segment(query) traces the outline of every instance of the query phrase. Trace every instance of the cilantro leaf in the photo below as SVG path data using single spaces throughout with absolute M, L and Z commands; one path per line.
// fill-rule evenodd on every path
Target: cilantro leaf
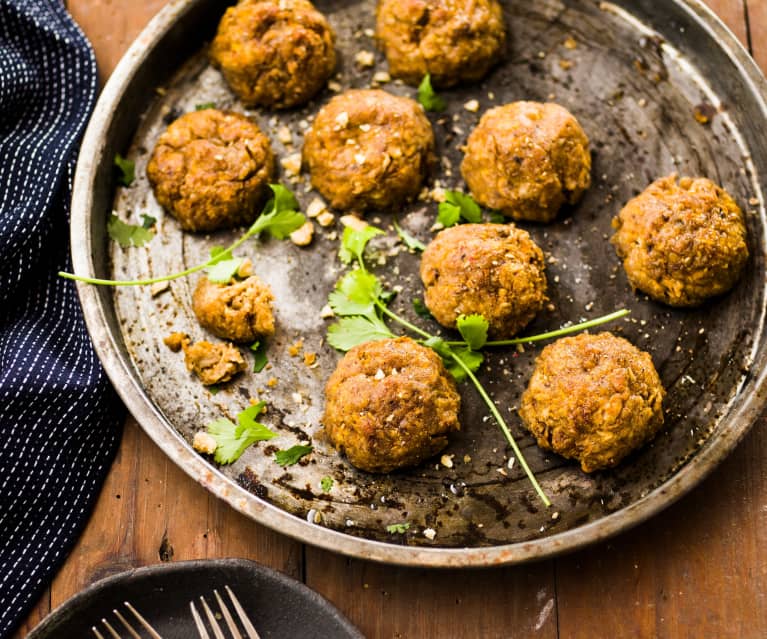
M 275 238 L 281 240 L 286 238 L 305 223 L 306 219 L 304 215 L 299 212 L 299 204 L 291 191 L 282 185 L 276 184 L 270 184 L 269 186 L 273 193 L 273 198 L 268 201 L 260 215 L 246 233 L 250 236 L 266 231 Z
M 327 333 L 328 344 L 340 351 L 345 352 L 360 344 L 395 337 L 380 318 L 364 316 L 356 316 L 354 317 L 344 317 L 329 327 Z
M 117 153 L 114 158 L 114 165 L 118 170 L 118 182 L 124 186 L 130 186 L 133 182 L 135 178 L 135 164 L 133 161 L 126 158 Z
M 207 425 L 207 431 L 216 441 L 217 445 L 214 457 L 215 461 L 220 464 L 230 464 L 237 460 L 247 448 L 255 442 L 271 439 L 277 435 L 264 425 L 256 421 L 256 417 L 264 410 L 265 402 L 260 402 L 239 413 L 237 417 L 238 425 L 226 418 L 221 418 Z
M 349 264 L 355 259 L 361 262 L 363 259 L 363 255 L 368 242 L 374 237 L 378 235 L 385 234 L 383 230 L 368 224 L 363 230 L 355 230 L 348 226 L 344 229 L 339 257 L 343 263 Z
M 460 315 L 457 319 L 457 327 L 463 338 L 469 347 L 475 351 L 481 349 L 487 341 L 487 336 L 489 327 L 489 323 L 482 315 L 476 314 L 470 315 Z
M 482 214 L 481 209 L 474 199 L 469 195 L 457 191 L 447 190 L 445 193 L 445 201 L 440 203 L 438 210 L 438 221 L 446 228 L 453 226 L 463 219 L 471 223 L 479 223 L 482 219 Z
M 422 300 L 417 298 L 413 298 L 412 303 L 413 307 L 417 315 L 426 319 L 434 319 L 431 313 Z
M 202 103 L 195 106 L 195 111 L 200 111 L 210 109 L 215 109 L 217 105 L 213 102 L 208 102 L 206 103 Z
M 437 112 L 442 112 L 446 109 L 447 105 L 446 101 L 435 92 L 432 86 L 430 73 L 427 73 L 420 84 L 417 91 L 418 102 L 423 106 L 426 111 Z
M 489 212 L 489 222 L 497 224 L 503 224 L 507 222 L 507 218 L 502 213 L 493 210 Z
M 215 264 L 206 268 L 208 279 L 212 282 L 225 284 L 231 281 L 235 276 L 244 262 L 244 258 L 234 258 L 220 261 Z
M 386 526 L 386 531 L 391 534 L 404 534 L 410 527 L 410 523 L 404 522 L 405 523 L 392 524 Z
M 361 269 L 357 269 L 348 273 L 339 280 L 334 291 L 329 295 L 328 302 L 334 313 L 339 316 L 353 316 L 357 315 L 370 316 L 374 314 L 375 306 L 374 302 L 381 294 L 381 285 L 376 276 Z
M 301 458 L 313 451 L 312 445 L 295 445 L 286 450 L 280 450 L 275 453 L 274 459 L 276 463 L 283 467 L 284 467 L 296 464 Z
M 334 482 L 333 477 L 325 476 L 321 478 L 320 484 L 323 492 L 328 493 L 330 492 L 333 486 Z
M 254 359 L 254 364 L 253 371 L 257 373 L 262 371 L 268 363 L 268 359 L 266 355 L 266 342 L 261 341 L 257 341 L 249 347 L 253 353 Z
M 454 378 L 456 382 L 463 382 L 467 377 L 465 370 L 456 362 L 453 356 L 458 357 L 466 366 L 472 372 L 476 372 L 480 367 L 484 360 L 484 356 L 481 352 L 476 352 L 467 347 L 463 347 L 457 349 L 450 346 L 442 339 L 438 337 L 432 337 L 424 342 L 424 345 L 433 349 L 441 356 L 448 370 Z
M 151 240 L 154 236 L 153 232 L 139 225 L 133 225 L 126 223 L 119 219 L 116 215 L 112 214 L 107 225 L 107 231 L 110 238 L 118 242 L 121 247 L 138 247 L 142 246 Z
M 141 214 L 142 224 L 143 229 L 150 229 L 156 224 L 157 220 L 153 217 L 145 214 Z
M 427 247 L 420 241 L 405 230 L 401 228 L 396 218 L 393 221 L 393 225 L 398 235 L 408 249 L 423 252 Z

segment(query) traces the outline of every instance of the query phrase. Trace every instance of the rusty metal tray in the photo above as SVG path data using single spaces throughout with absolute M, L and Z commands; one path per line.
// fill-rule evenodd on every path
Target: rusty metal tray
M 214 395 L 189 376 L 180 357 L 162 345 L 162 338 L 175 329 L 203 338 L 189 306 L 195 277 L 173 282 L 169 290 L 153 298 L 147 288 L 79 288 L 88 326 L 107 372 L 131 412 L 154 441 L 193 478 L 246 515 L 299 540 L 350 555 L 392 563 L 427 566 L 481 566 L 520 562 L 564 552 L 612 535 L 655 514 L 694 486 L 735 447 L 765 406 L 765 212 L 762 186 L 767 168 L 767 147 L 761 143 L 766 117 L 765 80 L 731 33 L 697 0 L 623 0 L 613 3 L 586 0 L 538 0 L 505 3 L 511 43 L 505 61 L 482 84 L 444 92 L 450 106 L 446 115 L 431 116 L 443 162 L 437 178 L 445 187 L 459 186 L 460 147 L 485 108 L 517 99 L 555 100 L 574 111 L 591 138 L 594 152 L 594 184 L 581 203 L 550 226 L 524 225 L 552 259 L 547 267 L 554 310 L 541 313 L 529 331 L 537 332 L 627 307 L 632 317 L 611 327 L 651 353 L 667 389 L 667 427 L 653 442 L 612 471 L 586 476 L 574 465 L 538 449 L 523 430 L 514 409 L 529 377 L 538 346 L 492 354 L 482 377 L 518 437 L 527 458 L 555 505 L 550 511 L 540 506 L 517 463 L 509 469 L 506 445 L 470 386 L 463 387 L 463 431 L 447 448 L 455 462 L 451 469 L 433 461 L 411 471 L 376 477 L 353 470 L 320 436 L 324 382 L 340 356 L 324 343 L 326 323 L 318 314 L 341 271 L 332 229 L 319 232 L 311 249 L 300 249 L 287 242 L 263 241 L 247 245 L 259 273 L 276 291 L 278 332 L 270 344 L 271 370 L 243 376 Z M 75 271 L 83 275 L 124 278 L 169 272 L 203 261 L 212 245 L 227 245 L 236 234 L 186 235 L 156 204 L 144 174 L 148 154 L 168 120 L 202 102 L 242 110 L 216 71 L 207 65 L 204 49 L 224 8 L 215 0 L 177 0 L 159 14 L 129 50 L 105 88 L 86 135 L 78 165 L 73 202 L 72 241 Z M 631 292 L 610 243 L 610 221 L 621 205 L 655 178 L 673 172 L 710 177 L 728 189 L 747 212 L 752 257 L 745 276 L 734 291 L 699 310 L 675 311 Z M 234 465 L 217 468 L 191 449 L 191 438 L 207 421 L 238 412 L 257 395 L 270 403 L 268 422 L 281 436 L 271 442 L 282 448 L 308 438 L 316 445 L 308 464 L 282 468 L 273 463 L 264 443 L 250 448 Z M 374 72 L 387 67 L 377 52 L 375 68 L 359 68 L 353 59 L 359 50 L 373 51 L 374 2 L 318 1 L 338 34 L 340 84 L 346 87 L 369 86 Z M 382 260 L 378 272 L 403 288 L 395 305 L 415 318 L 409 300 L 421 296 L 416 256 L 398 249 L 392 232 L 376 245 Z M 300 134 L 330 93 L 326 91 L 304 109 L 284 113 L 250 112 L 269 134 L 279 157 L 300 150 Z M 120 249 L 107 240 L 105 224 L 113 208 L 125 218 L 146 213 L 158 218 L 158 236 L 145 248 Z M 400 212 L 402 225 L 427 242 L 437 205 L 421 201 Z M 117 188 L 111 161 L 118 151 L 136 160 L 137 180 L 131 188 Z M 320 367 L 310 368 L 287 352 L 297 339 L 319 356 Z M 274 134 L 283 123 L 292 127 L 295 147 L 285 149 Z M 304 184 L 293 185 L 304 207 L 315 196 Z M 406 521 L 412 525 L 404 535 L 387 533 L 385 526 Z M 695 110 L 716 113 L 706 126 L 694 118 Z M 413 96 L 414 89 L 391 82 L 387 90 Z M 319 486 L 321 476 L 334 477 L 333 489 L 325 494 Z M 471 98 L 480 101 L 480 114 L 462 106 Z M 368 216 L 386 228 L 391 215 Z

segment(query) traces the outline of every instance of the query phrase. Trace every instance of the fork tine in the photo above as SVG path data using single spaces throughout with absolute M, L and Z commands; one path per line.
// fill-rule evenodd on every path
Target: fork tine
M 110 634 L 114 639 L 121 639 L 120 636 L 109 623 L 106 619 L 102 618 L 102 623 L 106 628 Z
M 216 639 L 226 639 L 215 617 L 209 607 L 205 599 L 201 595 L 200 600 L 208 620 L 211 626 Z
M 210 639 L 209 635 L 201 618 L 195 606 L 193 601 L 189 603 L 192 614 L 200 639 Z
M 249 639 L 260 639 L 260 637 L 239 601 L 231 589 L 226 584 L 225 589 L 229 596 L 234 606 L 240 620 L 244 627 Z
M 105 639 L 104 637 L 94 625 L 92 628 L 92 632 L 93 632 L 97 639 Z
M 141 639 L 140 635 L 139 635 L 125 618 L 116 608 L 113 612 L 117 618 L 118 618 L 129 633 L 134 639 Z
M 146 620 L 128 601 L 125 601 L 124 604 L 149 634 L 152 639 L 163 639 Z
M 233 639 L 243 639 L 226 605 L 216 589 L 213 590 L 214 594 L 218 603 L 221 612 L 225 620 Z

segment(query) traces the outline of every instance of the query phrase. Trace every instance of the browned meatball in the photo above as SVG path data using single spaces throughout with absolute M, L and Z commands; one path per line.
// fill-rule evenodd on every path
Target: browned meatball
M 465 224 L 441 231 L 424 251 L 420 268 L 421 278 L 425 287 L 425 303 L 437 321 L 444 326 L 454 328 L 459 315 L 482 314 L 489 323 L 489 335 L 502 339 L 509 338 L 525 327 L 542 308 L 546 301 L 547 280 L 543 253 L 527 232 L 512 225 L 492 224 Z
M 258 207 L 264 199 L 274 175 L 274 159 L 269 140 L 254 122 L 239 114 L 210 109 L 185 114 L 172 123 L 160 137 L 147 167 L 147 174 L 159 203 L 178 220 L 183 229 L 191 231 L 209 231 L 251 223 L 256 217 Z
M 416 196 L 419 192 L 424 178 L 434 158 L 434 138 L 431 126 L 420 105 L 408 98 L 398 97 L 381 90 L 350 90 L 334 98 L 319 111 L 311 129 L 306 133 L 302 159 L 309 169 L 312 184 L 336 209 L 347 210 L 388 209 Z
M 664 424 L 662 405 L 665 393 L 650 356 L 623 339 L 608 333 L 595 335 L 583 334 L 562 339 L 546 347 L 538 358 L 533 375 L 523 396 L 519 413 L 525 425 L 536 438 L 539 446 L 580 462 L 583 472 L 590 472 L 615 466 L 628 454 L 651 439 Z
M 368 472 L 383 473 L 418 464 L 441 451 L 448 443 L 448 434 L 461 430 L 459 422 L 460 398 L 453 381 L 437 354 L 407 337 L 369 342 L 351 349 L 339 363 L 326 386 L 325 430 L 334 446 L 346 455 L 353 465 Z
M 485 113 L 468 139 L 466 153 L 460 170 L 474 197 L 478 202 L 516 220 L 548 222 L 555 218 L 564 203 L 575 204 L 590 185 L 591 158 L 587 136 L 573 115 L 563 107 L 552 103 L 516 102 L 492 109 Z
M 472 81 L 481 79 L 501 55 L 506 37 L 502 8 L 496 0 L 378 0 L 376 37 L 387 58 L 391 74 L 411 84 L 417 85 L 428 72 L 435 86 L 448 87 L 462 81 Z
M 612 240 L 623 263 L 631 286 L 671 306 L 686 307 L 699 305 L 709 298 L 727 292 L 735 285 L 748 259 L 747 232 L 742 211 L 727 192 L 707 179 L 678 178 L 673 175 L 658 180 L 626 205 L 613 221 L 616 232 Z
M 262 337 L 266 337 L 274 334 L 274 319 L 272 309 L 273 295 L 270 287 L 254 275 L 242 280 L 234 280 L 226 284 L 213 283 L 204 275 L 199 281 L 193 295 L 193 310 L 200 324 L 218 337 L 242 343 L 251 343 Z
M 188 370 L 198 376 L 202 384 L 209 386 L 229 381 L 238 374 L 246 369 L 245 361 L 240 352 L 236 347 L 228 343 L 211 343 L 207 341 L 200 341 L 188 346 L 188 342 L 183 344 L 185 359 L 185 364 Z
M 228 9 L 220 22 L 217 34 L 210 47 L 210 59 L 220 69 L 231 88 L 246 105 L 288 108 L 303 104 L 313 97 L 323 86 L 335 68 L 336 60 L 334 45 L 335 36 L 326 18 L 307 0 L 241 0 L 237 5 Z

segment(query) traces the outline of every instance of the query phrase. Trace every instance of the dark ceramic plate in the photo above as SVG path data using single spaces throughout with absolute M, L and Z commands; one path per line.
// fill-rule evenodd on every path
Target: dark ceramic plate
M 362 634 L 329 602 L 301 583 L 256 563 L 238 559 L 181 562 L 147 567 L 121 573 L 101 580 L 68 601 L 52 613 L 29 635 L 29 639 L 83 639 L 94 636 L 90 628 L 97 626 L 107 636 L 99 622 L 105 617 L 117 630 L 120 626 L 112 612 L 113 608 L 125 612 L 123 602 L 128 601 L 138 610 L 164 639 L 190 639 L 198 636 L 190 611 L 189 602 L 203 596 L 212 606 L 214 588 L 223 594 L 224 586 L 228 585 L 238 598 L 262 639 L 364 639 Z
M 443 161 L 435 178 L 446 188 L 464 188 L 458 171 L 462 145 L 484 109 L 518 99 L 555 100 L 573 111 L 591 138 L 594 151 L 594 184 L 581 202 L 550 225 L 523 225 L 551 257 L 548 269 L 552 305 L 527 329 L 533 334 L 628 307 L 632 317 L 608 327 L 650 353 L 668 391 L 665 429 L 656 439 L 612 471 L 585 476 L 576 465 L 539 449 L 521 424 L 515 411 L 540 347 L 494 352 L 481 375 L 555 507 L 543 509 L 475 392 L 463 385 L 462 431 L 445 452 L 455 460 L 450 469 L 434 460 L 407 471 L 378 477 L 356 471 L 321 438 L 324 383 L 340 356 L 327 346 L 320 311 L 341 272 L 333 229 L 318 231 L 311 249 L 299 249 L 288 242 L 262 241 L 247 245 L 257 272 L 275 290 L 277 332 L 268 349 L 272 370 L 245 375 L 213 395 L 185 370 L 183 358 L 163 347 L 162 338 L 176 329 L 203 340 L 189 304 L 196 277 L 179 280 L 154 298 L 146 288 L 80 289 L 88 325 L 106 369 L 131 412 L 162 449 L 190 475 L 245 514 L 299 540 L 360 557 L 413 565 L 473 566 L 518 562 L 557 553 L 603 538 L 655 514 L 701 480 L 740 440 L 764 407 L 765 219 L 762 190 L 766 174 L 764 78 L 731 33 L 697 0 L 534 0 L 504 1 L 511 42 L 504 61 L 480 84 L 443 92 L 449 103 L 447 114 L 430 115 Z M 122 279 L 176 271 L 204 260 L 213 245 L 229 245 L 235 234 L 185 235 L 158 206 L 144 177 L 148 154 L 168 121 L 202 103 L 243 110 L 215 70 L 207 65 L 204 47 L 224 9 L 217 0 L 177 0 L 157 18 L 126 55 L 104 92 L 85 139 L 76 179 L 72 226 L 75 269 L 81 274 Z M 673 173 L 708 176 L 729 190 L 747 213 L 751 259 L 743 279 L 731 293 L 700 309 L 680 312 L 633 294 L 609 240 L 612 218 L 623 204 L 655 178 Z M 257 396 L 269 402 L 268 422 L 280 435 L 268 444 L 283 448 L 311 439 L 315 451 L 301 464 L 284 469 L 274 463 L 267 443 L 252 446 L 234 465 L 218 468 L 191 449 L 193 433 L 221 415 L 233 416 Z M 317 3 L 338 33 L 340 87 L 369 87 L 375 72 L 387 69 L 379 53 L 374 68 L 361 68 L 353 61 L 360 50 L 373 51 L 374 1 L 326 0 Z M 414 314 L 410 301 L 423 295 L 417 273 L 419 257 L 401 250 L 392 231 L 375 245 L 384 264 L 375 266 L 391 286 L 403 286 L 394 307 L 433 332 L 439 328 Z M 271 138 L 281 158 L 300 150 L 303 131 L 332 91 L 326 90 L 303 109 L 278 113 L 249 111 Z M 146 247 L 122 250 L 109 243 L 104 227 L 111 209 L 135 223 L 143 213 L 158 219 L 158 236 Z M 421 200 L 398 212 L 403 226 L 427 243 L 438 206 Z M 116 151 L 135 159 L 137 180 L 129 189 L 116 188 L 112 163 Z M 309 368 L 287 348 L 300 338 L 305 349 L 319 354 L 319 367 Z M 304 207 L 316 196 L 304 183 L 293 185 Z M 286 149 L 277 133 L 283 125 L 292 129 L 293 146 Z M 415 89 L 387 82 L 386 90 L 413 97 Z M 382 213 L 368 217 L 389 230 L 392 216 Z M 696 109 L 714 116 L 706 127 L 694 118 Z M 389 533 L 388 525 L 409 522 L 406 534 Z M 331 492 L 321 490 L 322 477 L 334 478 Z M 463 108 L 472 99 L 479 101 L 479 113 Z

